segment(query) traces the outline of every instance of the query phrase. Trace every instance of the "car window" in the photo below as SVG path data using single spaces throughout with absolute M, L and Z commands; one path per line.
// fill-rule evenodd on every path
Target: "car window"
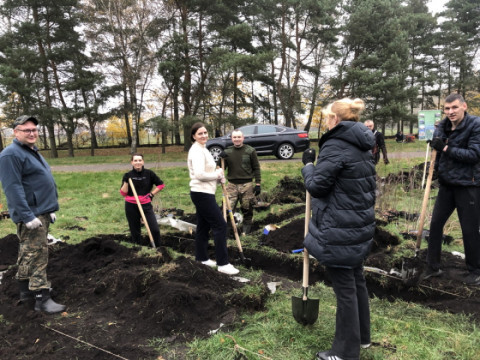
M 242 127 L 241 130 L 244 136 L 251 135 L 252 135 L 256 132 L 255 131 L 256 126 L 244 126 L 246 127 Z
M 276 131 L 275 127 L 270 125 L 258 125 L 258 129 L 257 133 L 260 134 L 262 134 L 275 133 Z

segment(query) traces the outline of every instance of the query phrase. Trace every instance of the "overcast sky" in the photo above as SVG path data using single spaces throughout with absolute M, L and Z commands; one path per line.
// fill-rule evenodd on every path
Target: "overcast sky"
M 434 13 L 441 12 L 443 9 L 444 4 L 449 0 L 430 0 L 428 4 L 429 9 Z

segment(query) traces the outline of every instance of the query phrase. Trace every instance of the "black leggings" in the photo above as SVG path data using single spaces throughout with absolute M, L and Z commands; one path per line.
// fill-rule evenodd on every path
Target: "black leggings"
M 129 226 L 133 243 L 145 245 L 142 240 L 141 231 L 141 215 L 137 204 L 125 202 L 125 211 Z M 141 205 L 144 213 L 154 240 L 155 246 L 159 247 L 161 243 L 160 238 L 160 232 L 157 220 L 151 203 Z
M 189 192 L 196 209 L 197 224 L 195 238 L 195 252 L 196 260 L 201 261 L 209 260 L 208 251 L 209 232 L 212 230 L 215 247 L 215 253 L 216 261 L 219 266 L 225 265 L 229 263 L 226 242 L 226 232 L 227 226 L 220 209 L 217 203 L 214 195 L 200 192 Z

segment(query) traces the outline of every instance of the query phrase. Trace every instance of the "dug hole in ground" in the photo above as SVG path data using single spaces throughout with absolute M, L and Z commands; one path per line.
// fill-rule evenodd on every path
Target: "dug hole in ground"
M 0 336 L 0 356 L 1 360 L 18 359 L 106 359 L 118 357 L 129 359 L 155 359 L 159 355 L 149 343 L 154 338 L 160 338 L 175 349 L 179 359 L 187 352 L 186 343 L 196 337 L 203 338 L 222 324 L 224 329 L 241 320 L 241 313 L 262 311 L 271 292 L 267 284 L 273 282 L 281 283 L 282 288 L 298 288 L 301 292 L 302 256 L 291 252 L 303 246 L 305 188 L 300 179 L 285 179 L 281 181 L 269 201 L 295 204 L 290 209 L 277 214 L 270 213 L 260 222 L 253 223 L 254 234 L 262 245 L 253 247 L 243 246 L 244 255 L 251 259 L 253 268 L 262 271 L 261 290 L 257 294 L 246 296 L 239 291 L 245 284 L 194 261 L 194 235 L 187 232 L 163 231 L 163 245 L 158 254 L 151 257 L 140 253 L 141 247 L 124 247 L 121 242 L 129 242 L 129 236 L 120 234 L 102 234 L 76 245 L 58 242 L 50 246 L 48 274 L 53 286 L 52 296 L 57 302 L 68 305 L 66 312 L 52 316 L 33 311 L 33 303 L 18 304 L 18 289 L 15 279 L 18 239 L 13 233 L 0 240 L 0 270 L 4 270 L 0 286 L 0 312 L 4 319 Z M 366 273 L 370 295 L 391 300 L 402 299 L 445 311 L 471 314 L 473 319 L 480 323 L 480 289 L 465 286 L 461 281 L 465 268 L 464 259 L 445 252 L 441 255 L 445 273 L 442 277 L 425 280 L 420 286 L 408 284 L 396 275 L 390 275 L 392 268 L 401 269 L 401 262 L 384 269 L 385 264 L 389 264 L 392 252 L 401 240 L 382 229 L 388 219 L 379 218 L 371 254 L 365 266 L 383 271 Z M 310 284 L 320 281 L 330 283 L 322 266 L 311 260 Z M 231 262 L 240 264 L 236 247 L 229 247 Z M 281 227 L 264 235 L 263 230 L 266 225 L 283 223 Z M 418 267 L 423 266 L 426 252 L 422 250 L 415 261 Z M 179 220 L 195 223 L 194 214 L 184 214 Z M 168 255 L 171 249 L 182 255 L 174 259 Z M 145 236 L 145 247 L 150 243 Z

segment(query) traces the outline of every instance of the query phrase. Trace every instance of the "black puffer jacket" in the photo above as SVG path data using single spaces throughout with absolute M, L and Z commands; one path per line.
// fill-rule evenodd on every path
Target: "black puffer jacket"
M 312 218 L 309 225 L 309 230 L 304 242 L 305 247 L 319 262 L 327 266 L 334 267 L 354 268 L 360 266 L 369 253 L 375 229 L 375 217 L 374 212 L 376 183 L 375 179 L 376 173 L 371 151 L 375 141 L 373 133 L 360 122 L 342 121 L 331 130 L 323 135 L 319 144 L 320 152 L 315 166 L 307 165 L 302 170 L 305 186 L 312 196 Z
M 446 152 L 442 152 L 438 154 L 437 165 L 439 181 L 442 184 L 452 186 L 480 186 L 480 118 L 465 113 L 465 117 L 454 131 L 451 130 L 452 127 L 450 119 L 446 118 L 441 121 L 434 134 L 434 137 L 440 137 L 447 141 L 448 148 Z

